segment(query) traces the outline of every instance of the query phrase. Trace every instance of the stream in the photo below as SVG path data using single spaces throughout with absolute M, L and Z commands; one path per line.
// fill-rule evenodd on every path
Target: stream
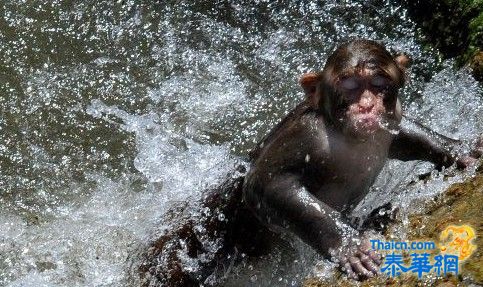
M 338 44 L 352 37 L 367 38 L 383 42 L 394 54 L 404 52 L 412 59 L 407 85 L 401 95 L 405 113 L 445 135 L 464 140 L 469 144 L 483 131 L 483 86 L 473 79 L 468 68 L 456 68 L 454 60 L 442 60 L 438 52 L 423 44 L 423 38 L 404 8 L 394 1 L 379 0 L 327 1 L 264 0 L 218 1 L 149 1 L 1 0 L 0 10 L 0 286 L 134 286 L 138 252 L 159 228 L 161 216 L 171 207 L 200 198 L 202 191 L 216 185 L 280 119 L 305 96 L 297 81 L 304 72 L 321 70 L 328 56 Z M 436 173 L 428 163 L 389 161 L 368 197 L 354 212 L 361 217 L 383 202 L 392 202 L 405 213 L 420 209 L 420 203 L 431 199 L 450 185 L 472 175 L 473 171 L 460 172 L 451 168 Z M 292 246 L 280 246 L 267 256 L 232 267 L 227 274 L 227 286 L 298 286 L 307 275 L 331 276 L 334 267 L 297 240 Z M 429 171 L 431 177 L 423 182 L 417 178 Z M 398 229 L 397 236 L 405 237 L 405 224 Z

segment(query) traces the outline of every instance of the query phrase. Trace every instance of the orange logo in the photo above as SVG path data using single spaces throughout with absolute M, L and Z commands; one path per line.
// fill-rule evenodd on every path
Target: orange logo
M 475 231 L 470 226 L 466 225 L 457 226 L 451 225 L 446 228 L 440 235 L 440 248 L 443 254 L 447 254 L 458 255 L 459 262 L 466 259 L 476 250 L 476 246 L 471 242 L 475 237 Z

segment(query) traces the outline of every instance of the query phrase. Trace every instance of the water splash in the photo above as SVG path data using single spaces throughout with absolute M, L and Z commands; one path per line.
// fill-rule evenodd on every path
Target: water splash
M 470 139 L 482 130 L 481 99 L 482 90 L 465 69 L 455 70 L 451 61 L 441 63 L 434 51 L 423 49 L 413 24 L 408 18 L 404 9 L 387 1 L 307 2 L 240 1 L 236 3 L 174 1 L 140 4 L 135 1 L 87 1 L 73 5 L 67 2 L 38 0 L 35 4 L 24 1 L 4 1 L 0 30 L 0 171 L 0 286 L 43 286 L 130 285 L 125 277 L 135 249 L 146 241 L 169 206 L 197 197 L 204 188 L 214 185 L 257 140 L 304 96 L 296 81 L 301 73 L 321 69 L 328 55 L 341 40 L 352 37 L 365 37 L 383 41 L 395 52 L 405 51 L 413 59 L 409 85 L 403 92 L 403 107 L 414 117 L 448 135 Z M 256 286 L 297 285 L 319 258 L 300 241 L 291 239 L 291 246 L 279 246 L 271 255 L 232 268 L 230 282 L 251 282 Z M 423 164 L 390 162 L 371 195 L 361 209 L 367 211 L 376 200 L 393 198 L 407 207 L 414 206 L 409 199 L 428 198 L 444 189 L 449 184 L 437 173 L 426 183 L 417 182 L 418 175 L 432 168 Z M 462 180 L 459 174 L 450 180 Z

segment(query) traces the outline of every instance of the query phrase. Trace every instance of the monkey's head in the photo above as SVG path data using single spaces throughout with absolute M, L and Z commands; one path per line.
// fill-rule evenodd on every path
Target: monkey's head
M 356 40 L 340 45 L 329 58 L 322 72 L 305 74 L 300 81 L 311 107 L 322 114 L 326 120 L 338 128 L 345 134 L 362 138 L 372 135 L 378 131 L 396 128 L 401 119 L 401 108 L 398 96 L 398 91 L 404 84 L 405 79 L 404 70 L 409 60 L 404 54 L 395 58 L 381 45 L 376 42 L 367 40 Z

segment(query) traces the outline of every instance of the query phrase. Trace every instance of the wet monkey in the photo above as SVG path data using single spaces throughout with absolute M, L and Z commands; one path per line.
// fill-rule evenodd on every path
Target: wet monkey
M 379 255 L 369 248 L 369 238 L 345 223 L 345 218 L 365 196 L 387 159 L 414 160 L 419 159 L 433 162 L 438 168 L 456 163 L 461 168 L 475 161 L 481 154 L 481 149 L 472 156 L 458 156 L 453 153 L 460 142 L 440 135 L 406 118 L 402 114 L 398 93 L 405 81 L 405 69 L 409 59 L 404 56 L 393 57 L 380 43 L 367 40 L 355 40 L 343 44 L 329 57 L 322 72 L 302 75 L 300 82 L 307 98 L 296 107 L 276 126 L 265 136 L 251 153 L 248 172 L 240 172 L 231 177 L 215 190 L 210 191 L 200 206 L 213 211 L 200 217 L 183 219 L 177 228 L 168 231 L 152 243 L 143 265 L 139 270 L 147 286 L 196 286 L 200 281 L 207 285 L 207 277 L 225 255 L 235 249 L 244 252 L 249 244 L 239 242 L 244 239 L 267 238 L 258 231 L 265 230 L 293 233 L 324 256 L 338 263 L 351 278 L 362 279 L 376 275 L 381 261 Z M 201 263 L 199 272 L 185 271 L 179 250 L 184 250 L 187 258 L 211 258 Z M 207 239 L 217 240 L 225 246 L 209 254 L 203 242 Z M 224 220 L 219 220 L 219 214 L 224 214 Z
M 245 179 L 243 196 L 246 203 L 260 221 L 273 228 L 292 232 L 323 255 L 339 263 L 349 276 L 355 279 L 375 276 L 381 262 L 378 254 L 369 249 L 368 239 L 345 223 L 343 219 L 365 196 L 388 158 L 407 160 L 421 159 L 433 162 L 439 167 L 451 165 L 456 162 L 462 168 L 475 159 L 467 156 L 458 159 L 451 153 L 459 142 L 440 135 L 402 116 L 401 106 L 398 97 L 398 92 L 405 82 L 405 67 L 409 60 L 404 54 L 394 58 L 382 45 L 370 40 L 356 40 L 342 45 L 329 57 L 323 71 L 302 76 L 300 82 L 308 99 L 298 106 L 271 132 L 261 142 L 255 151 L 251 169 Z

